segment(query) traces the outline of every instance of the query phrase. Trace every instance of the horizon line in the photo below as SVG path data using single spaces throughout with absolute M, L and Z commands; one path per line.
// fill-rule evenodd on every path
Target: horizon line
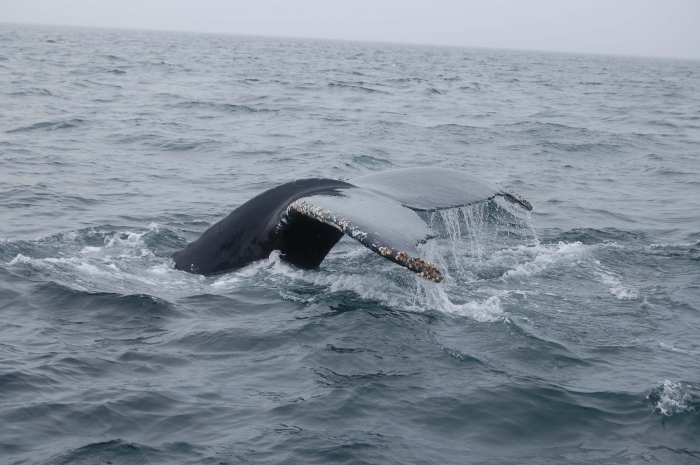
M 481 50 L 493 50 L 511 52 L 546 53 L 606 57 L 645 59 L 654 59 L 692 61 L 700 61 L 700 58 L 695 58 L 672 56 L 666 56 L 593 52 L 570 51 L 564 50 L 550 50 L 475 46 L 430 42 L 407 42 L 387 40 L 355 39 L 302 36 L 258 34 L 229 32 L 157 28 L 141 28 L 122 26 L 92 26 L 76 24 L 64 24 L 29 22 L 14 22 L 0 21 L 0 25 L 8 25 L 38 27 L 76 28 L 81 29 L 127 31 L 173 33 L 229 36 L 236 37 L 266 38 L 281 39 L 310 40 L 372 44 L 397 45 L 454 48 Z

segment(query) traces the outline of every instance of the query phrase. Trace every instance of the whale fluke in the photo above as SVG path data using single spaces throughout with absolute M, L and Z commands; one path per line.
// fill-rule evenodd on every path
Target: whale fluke
M 514 193 L 482 181 L 464 172 L 437 168 L 408 168 L 369 174 L 347 182 L 329 179 L 309 179 L 290 182 L 264 192 L 239 207 L 173 256 L 176 269 L 206 275 L 221 273 L 242 267 L 254 261 L 268 257 L 273 250 L 279 250 L 283 259 L 300 267 L 310 269 L 318 266 L 336 243 L 346 234 L 381 256 L 434 282 L 441 282 L 444 276 L 434 265 L 420 258 L 417 246 L 435 236 L 432 231 L 416 212 L 453 208 L 488 201 L 500 195 L 530 211 L 532 207 L 526 200 Z

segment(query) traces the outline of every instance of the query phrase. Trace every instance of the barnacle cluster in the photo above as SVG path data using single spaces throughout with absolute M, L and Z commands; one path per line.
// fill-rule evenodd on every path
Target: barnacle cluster
M 438 269 L 431 263 L 425 261 L 419 258 L 415 257 L 416 258 L 409 258 L 407 262 L 409 269 L 415 272 L 420 276 L 430 280 L 434 282 L 441 282 L 444 278 Z
M 308 216 L 335 227 L 343 232 L 347 232 L 348 228 L 350 228 L 350 223 L 344 218 L 339 218 L 335 215 L 332 214 L 330 210 L 324 210 L 320 207 L 308 204 L 304 201 L 300 202 L 294 202 L 288 207 L 287 212 L 294 210 L 306 216 Z M 355 237 L 354 232 L 353 233 L 353 237 Z
M 405 252 L 400 252 L 396 254 L 396 259 L 399 261 L 405 261 L 408 257 L 407 253 Z
M 379 247 L 379 249 L 378 249 L 382 256 L 387 256 L 392 254 L 392 250 L 390 248 L 386 247 Z
M 295 202 L 291 204 L 290 204 L 288 208 L 287 209 L 287 213 L 288 213 L 292 210 L 298 211 L 298 212 L 303 214 L 307 214 L 308 208 L 307 204 L 305 202 L 297 203 L 299 202 Z

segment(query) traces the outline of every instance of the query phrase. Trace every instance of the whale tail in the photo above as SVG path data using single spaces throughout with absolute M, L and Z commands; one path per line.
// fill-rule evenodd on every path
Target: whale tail
M 318 266 L 336 243 L 346 234 L 381 256 L 434 282 L 443 281 L 443 274 L 435 266 L 420 257 L 417 246 L 435 236 L 432 231 L 416 212 L 446 209 L 476 204 L 501 196 L 527 210 L 532 210 L 532 205 L 519 195 L 484 182 L 464 172 L 437 168 L 408 168 L 369 174 L 347 182 L 324 179 L 299 180 L 279 186 L 251 199 L 204 233 L 199 239 L 173 255 L 177 268 L 202 274 L 209 274 L 231 270 L 268 256 L 272 250 L 279 250 L 283 259 L 302 268 L 313 268 Z

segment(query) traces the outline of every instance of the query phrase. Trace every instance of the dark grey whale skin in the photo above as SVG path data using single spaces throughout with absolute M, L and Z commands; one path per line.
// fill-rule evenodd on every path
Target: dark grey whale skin
M 273 250 L 280 250 L 284 259 L 303 268 L 313 268 L 319 265 L 328 252 L 342 237 L 343 233 L 328 225 L 303 217 L 295 218 L 290 227 L 285 228 L 284 234 L 278 234 L 278 226 L 289 205 L 300 198 L 316 194 L 331 195 L 339 195 L 340 190 L 355 188 L 352 184 L 337 180 L 327 179 L 304 179 L 283 184 L 262 193 L 237 208 L 229 215 L 205 231 L 200 237 L 172 255 L 176 269 L 204 275 L 221 273 L 242 267 L 254 261 L 267 258 Z

